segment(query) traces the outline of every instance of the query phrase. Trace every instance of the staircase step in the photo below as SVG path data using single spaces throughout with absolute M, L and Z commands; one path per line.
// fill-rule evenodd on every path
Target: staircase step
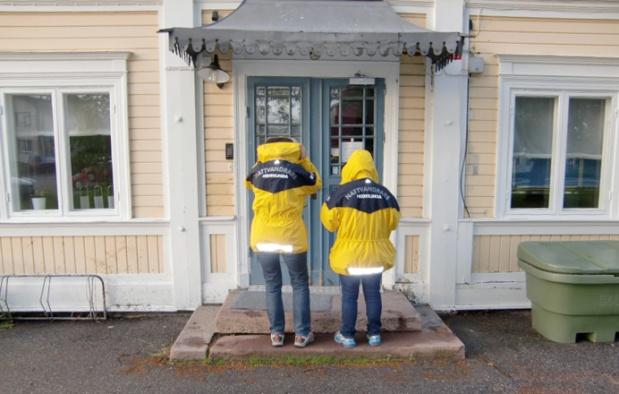
M 269 327 L 265 304 L 265 293 L 260 291 L 236 290 L 230 292 L 217 315 L 215 331 L 221 334 L 269 334 Z M 402 293 L 395 291 L 383 291 L 382 296 L 382 323 L 384 331 L 420 331 L 422 327 L 422 318 L 415 308 Z M 311 293 L 312 329 L 315 333 L 333 333 L 340 328 L 341 320 L 341 299 L 339 295 L 335 295 L 320 293 Z M 291 308 L 292 302 L 292 293 L 283 293 L 286 323 L 286 332 L 291 333 L 294 327 Z M 358 310 L 357 331 L 366 331 L 367 320 L 363 298 L 361 295 Z
M 357 335 L 357 347 L 350 349 L 346 349 L 334 342 L 332 333 L 317 334 L 315 342 L 303 349 L 297 349 L 292 344 L 294 340 L 292 335 L 287 335 L 284 347 L 276 348 L 271 346 L 269 336 L 264 334 L 238 335 L 226 335 L 216 338 L 209 347 L 209 359 L 230 359 L 263 358 L 267 360 L 275 360 L 279 358 L 297 357 L 302 358 L 321 357 L 348 358 L 352 359 L 360 357 L 373 358 L 409 359 L 436 358 L 458 360 L 464 359 L 464 345 L 429 307 L 424 313 L 424 328 L 420 331 L 396 332 L 387 332 L 382 335 L 383 339 L 382 345 L 370 348 L 362 334 Z

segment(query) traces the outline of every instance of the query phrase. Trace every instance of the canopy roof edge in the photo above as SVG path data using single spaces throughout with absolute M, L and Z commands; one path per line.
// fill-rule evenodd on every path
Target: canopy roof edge
M 451 61 L 460 57 L 463 41 L 462 36 L 456 32 L 436 32 L 413 25 L 400 17 L 387 2 L 380 0 L 245 0 L 236 10 L 225 18 L 206 26 L 191 28 L 172 28 L 160 30 L 170 35 L 170 50 L 180 56 L 190 65 L 201 66 L 204 58 L 218 52 L 247 57 L 260 57 L 269 56 L 277 58 L 299 57 L 312 59 L 375 58 L 399 57 L 403 54 L 427 56 L 439 70 Z

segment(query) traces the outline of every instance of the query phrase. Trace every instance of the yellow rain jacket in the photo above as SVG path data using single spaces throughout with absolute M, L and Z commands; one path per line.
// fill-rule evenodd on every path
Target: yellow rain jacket
M 253 206 L 254 216 L 251 228 L 250 243 L 252 250 L 258 252 L 301 253 L 307 251 L 307 232 L 302 217 L 302 213 L 306 197 L 317 192 L 322 186 L 322 182 L 317 170 L 308 158 L 304 155 L 301 144 L 296 142 L 274 142 L 260 145 L 257 149 L 258 160 L 251 170 L 246 180 L 246 185 L 255 195 Z
M 337 236 L 329 255 L 331 269 L 338 274 L 347 275 L 351 274 L 348 268 L 367 269 L 382 267 L 385 271 L 393 266 L 396 252 L 389 238 L 390 233 L 397 228 L 400 217 L 399 207 L 396 198 L 384 187 L 378 183 L 378 174 L 373 160 L 369 152 L 364 150 L 354 151 L 343 168 L 341 183 L 323 204 L 321 210 L 321 220 L 325 228 L 331 232 L 337 231 Z

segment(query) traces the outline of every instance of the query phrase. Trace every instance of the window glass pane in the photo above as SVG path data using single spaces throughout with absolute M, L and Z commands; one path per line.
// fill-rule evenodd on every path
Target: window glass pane
M 66 119 L 65 121 L 69 142 L 72 191 L 71 209 L 75 210 L 92 209 L 109 209 L 114 207 L 113 172 L 111 148 L 110 109 L 110 99 L 108 93 L 97 93 L 93 94 L 70 94 L 64 95 L 64 99 Z
M 70 135 L 83 134 L 110 134 L 110 106 L 108 94 L 71 94 L 65 95 L 66 105 L 66 119 L 65 119 L 67 130 Z
M 597 208 L 599 204 L 600 179 L 601 169 L 603 136 L 606 100 L 601 99 L 571 98 L 569 103 L 568 126 L 564 198 L 564 208 Z
M 512 173 L 511 208 L 547 208 L 549 204 L 551 163 L 555 99 L 540 97 L 516 97 L 515 110 Z
M 10 157 L 11 178 L 10 183 L 13 208 L 16 211 L 54 209 L 58 209 L 57 182 L 53 115 L 51 95 L 21 94 L 6 95 L 8 119 L 8 130 Z

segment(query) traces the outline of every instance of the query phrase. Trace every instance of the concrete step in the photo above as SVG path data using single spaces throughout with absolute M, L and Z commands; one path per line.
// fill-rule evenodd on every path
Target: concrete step
M 293 346 L 293 336 L 288 334 L 284 348 L 272 348 L 268 334 L 231 334 L 215 333 L 215 317 L 218 313 L 219 306 L 202 306 L 196 310 L 172 347 L 170 353 L 171 360 L 202 360 L 208 357 L 212 359 L 245 359 L 249 357 L 262 358 L 268 360 L 293 357 L 306 358 L 316 357 L 347 358 L 419 358 L 464 359 L 464 345 L 428 306 L 417 306 L 423 326 L 420 331 L 388 332 L 383 333 L 383 345 L 376 347 L 369 347 L 362 332 L 357 336 L 358 346 L 352 349 L 345 349 L 333 342 L 333 333 L 317 334 L 315 342 L 303 349 L 298 349 Z
M 269 334 L 269 327 L 265 304 L 265 292 L 242 290 L 230 291 L 216 318 L 215 332 L 222 334 Z M 422 327 L 422 320 L 420 315 L 402 293 L 394 291 L 384 291 L 382 295 L 382 323 L 384 331 L 396 331 L 405 332 L 420 331 Z M 341 320 L 341 295 L 317 293 L 311 293 L 312 329 L 315 333 L 334 333 L 340 328 Z M 292 293 L 283 293 L 286 322 L 286 332 L 291 333 L 294 327 L 292 315 Z M 367 326 L 367 319 L 362 294 L 360 300 L 358 310 L 357 331 L 365 331 Z

